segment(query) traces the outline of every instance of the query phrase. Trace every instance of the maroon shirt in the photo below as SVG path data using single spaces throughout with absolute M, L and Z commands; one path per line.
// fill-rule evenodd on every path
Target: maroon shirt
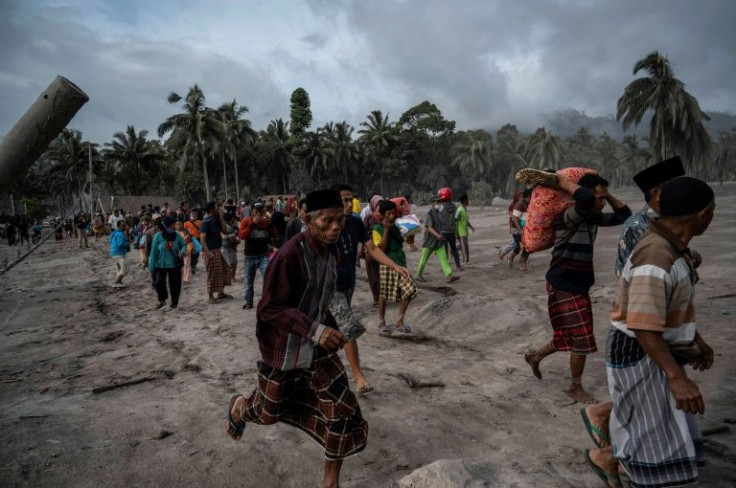
M 263 362 L 270 367 L 283 371 L 295 369 L 310 369 L 314 358 L 327 355 L 327 351 L 317 345 L 325 326 L 337 329 L 334 319 L 327 309 L 336 283 L 338 257 L 338 248 L 332 244 L 324 255 L 309 231 L 300 233 L 283 245 L 268 267 L 264 280 L 262 297 L 257 308 L 257 322 L 256 333 Z

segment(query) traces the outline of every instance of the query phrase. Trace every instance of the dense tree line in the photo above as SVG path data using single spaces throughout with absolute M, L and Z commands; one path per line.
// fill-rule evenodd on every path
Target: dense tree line
M 343 120 L 312 129 L 312 112 L 308 92 L 298 87 L 291 96 L 290 120 L 274 119 L 263 130 L 255 130 L 247 118 L 248 108 L 234 100 L 217 108 L 207 106 L 204 91 L 196 84 L 183 96 L 172 92 L 167 101 L 180 110 L 159 125 L 156 138 L 131 126 L 114 134 L 110 142 L 99 144 L 84 140 L 80 131 L 66 128 L 13 190 L 18 199 L 63 209 L 89 191 L 88 176 L 91 158 L 95 194 L 172 195 L 191 201 L 252 198 L 264 194 L 306 192 L 340 180 L 352 183 L 364 199 L 375 191 L 386 195 L 411 194 L 420 203 L 441 185 L 468 192 L 475 204 L 489 203 L 493 196 L 509 196 L 515 189 L 514 173 L 524 167 L 549 168 L 584 166 L 597 169 L 616 186 L 629 184 L 632 175 L 654 161 L 679 153 L 691 174 L 709 180 L 733 179 L 736 166 L 736 128 L 721 132 L 713 142 L 702 124 L 708 118 L 682 82 L 674 77 L 669 59 L 655 51 L 635 64 L 634 74 L 647 73 L 626 86 L 617 104 L 617 117 L 625 129 L 650 120 L 649 137 L 640 138 L 631 133 L 616 141 L 606 133 L 596 136 L 583 126 L 570 137 L 561 137 L 542 126 L 531 134 L 524 134 L 508 123 L 493 133 L 481 129 L 457 132 L 455 122 L 445 119 L 438 107 L 427 100 L 409 109 L 395 119 L 381 110 L 373 110 L 356 127 Z

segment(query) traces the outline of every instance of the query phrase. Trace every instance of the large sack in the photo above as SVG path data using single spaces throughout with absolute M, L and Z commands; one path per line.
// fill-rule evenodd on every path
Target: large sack
M 557 217 L 568 208 L 574 204 L 574 199 L 567 193 L 561 190 L 542 186 L 537 186 L 534 190 L 528 207 L 526 224 L 522 236 L 522 245 L 527 252 L 532 253 L 550 248 L 554 245 L 555 235 L 553 224 Z M 582 176 L 589 173 L 595 173 L 597 171 L 587 168 L 572 167 L 559 170 L 555 174 L 577 183 Z
M 405 238 L 413 235 L 417 233 L 421 230 L 421 221 L 417 216 L 413 214 L 409 214 L 396 219 L 396 225 L 398 226 L 402 236 Z

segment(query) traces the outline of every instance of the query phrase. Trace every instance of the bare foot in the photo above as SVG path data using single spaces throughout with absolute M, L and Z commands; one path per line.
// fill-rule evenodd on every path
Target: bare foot
M 227 432 L 234 440 L 238 440 L 242 437 L 245 426 L 245 424 L 240 415 L 240 408 L 246 400 L 242 395 L 239 395 L 231 398 L 229 416 L 227 426 Z
M 539 366 L 540 360 L 537 359 L 535 353 L 528 353 L 524 355 L 525 361 L 529 364 L 535 377 L 541 380 L 542 376 Z
M 571 384 L 570 388 L 566 392 L 569 396 L 575 400 L 580 403 L 587 404 L 595 404 L 599 403 L 599 401 L 587 393 L 580 384 Z

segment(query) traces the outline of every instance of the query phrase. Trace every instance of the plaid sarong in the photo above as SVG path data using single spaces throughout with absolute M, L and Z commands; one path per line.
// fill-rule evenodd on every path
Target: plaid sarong
M 667 376 L 643 349 L 637 340 L 612 327 L 609 333 L 606 350 L 608 385 L 613 405 L 609 424 L 614 455 L 627 470 L 632 488 L 678 486 L 696 482 L 698 477 L 698 467 L 705 464 L 703 440 L 695 415 L 686 413 L 676 408 L 676 403 L 671 393 Z
M 215 250 L 211 250 L 204 254 L 204 258 L 207 277 L 207 293 L 222 293 L 224 290 L 224 286 L 230 285 L 230 281 L 228 267 L 219 249 Z
M 413 279 L 404 277 L 386 266 L 380 264 L 379 271 L 380 281 L 379 294 L 379 298 L 382 298 L 389 302 L 400 302 L 404 300 L 413 300 L 417 295 L 417 289 Z
M 584 355 L 598 351 L 597 350 L 593 329 L 592 305 L 589 295 L 577 294 L 555 289 L 548 281 L 547 285 L 548 299 L 548 313 L 554 333 L 552 343 L 556 351 L 569 351 L 575 354 Z
M 361 452 L 367 444 L 368 424 L 363 418 L 355 395 L 350 389 L 343 365 L 337 355 L 332 354 L 314 361 L 312 370 L 297 369 L 284 372 L 270 367 L 261 362 L 258 363 L 258 386 L 245 401 L 241 411 L 241 417 L 247 422 L 264 425 L 269 425 L 279 422 L 287 423 L 303 431 L 324 448 L 325 455 L 328 460 L 341 460 Z

